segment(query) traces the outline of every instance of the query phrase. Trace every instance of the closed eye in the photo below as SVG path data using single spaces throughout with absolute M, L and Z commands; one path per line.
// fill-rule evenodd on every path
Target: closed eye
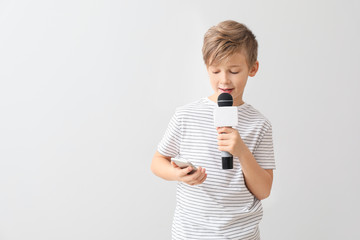
M 232 72 L 230 71 L 231 74 L 238 74 L 240 72 Z M 220 72 L 211 72 L 214 74 L 218 74 Z

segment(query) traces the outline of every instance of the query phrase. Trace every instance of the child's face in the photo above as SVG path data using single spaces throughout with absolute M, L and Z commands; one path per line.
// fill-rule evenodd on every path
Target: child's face
M 221 93 L 226 92 L 232 95 L 234 101 L 233 105 L 236 106 L 243 104 L 242 98 L 244 90 L 247 80 L 248 76 L 254 77 L 256 73 L 259 65 L 258 61 L 249 69 L 247 64 L 245 55 L 242 53 L 235 53 L 229 57 L 227 61 L 226 60 L 218 65 L 211 65 L 207 67 L 208 75 L 209 73 L 210 82 L 214 91 L 213 95 L 209 97 L 212 101 L 217 102 L 217 98 Z

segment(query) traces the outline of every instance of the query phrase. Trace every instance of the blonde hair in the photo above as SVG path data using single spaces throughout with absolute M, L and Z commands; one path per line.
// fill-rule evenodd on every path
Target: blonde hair
M 246 60 L 249 68 L 253 66 L 257 60 L 257 56 L 258 44 L 255 36 L 245 25 L 232 20 L 227 20 L 219 23 L 219 24 L 208 29 L 204 36 L 204 40 L 202 50 L 203 58 L 206 65 L 207 66 L 220 63 L 225 59 L 235 53 L 242 52 L 246 56 Z

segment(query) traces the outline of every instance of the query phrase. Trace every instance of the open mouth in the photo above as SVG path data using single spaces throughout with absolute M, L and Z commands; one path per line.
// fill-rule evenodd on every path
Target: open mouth
M 219 90 L 223 93 L 231 93 L 233 90 L 233 88 L 219 88 Z

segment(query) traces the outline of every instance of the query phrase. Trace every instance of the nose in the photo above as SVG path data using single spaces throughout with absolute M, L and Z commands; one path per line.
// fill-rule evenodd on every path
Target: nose
M 225 86 L 231 82 L 230 79 L 229 75 L 225 73 L 224 73 L 220 75 L 220 80 L 219 82 L 224 85 L 225 85 Z

